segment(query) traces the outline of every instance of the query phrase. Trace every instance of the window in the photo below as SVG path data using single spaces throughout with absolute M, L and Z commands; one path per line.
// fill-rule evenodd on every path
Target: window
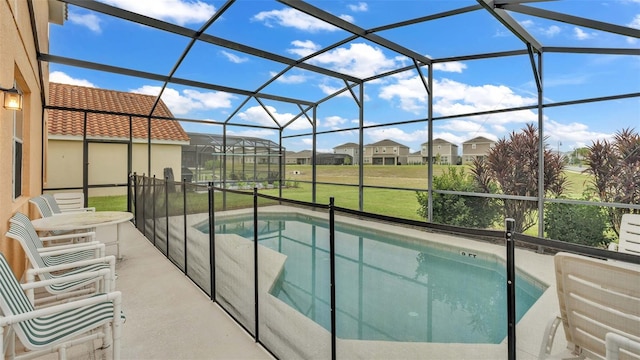
M 375 153 L 378 153 L 379 151 L 378 147 L 375 148 Z
M 23 111 L 13 111 L 13 168 L 12 185 L 13 193 L 13 199 L 17 199 L 22 195 L 23 155 Z M 16 87 L 20 92 L 21 90 L 16 84 Z
M 386 149 L 387 148 L 383 147 L 382 152 L 385 153 L 386 153 Z
M 471 148 L 474 149 L 476 149 L 476 144 L 474 143 L 475 144 L 471 144 Z

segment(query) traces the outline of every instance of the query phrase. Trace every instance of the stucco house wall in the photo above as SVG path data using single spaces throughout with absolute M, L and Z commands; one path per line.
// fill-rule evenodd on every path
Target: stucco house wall
M 142 175 L 155 176 L 160 179 L 164 178 L 164 168 L 171 168 L 175 179 L 180 178 L 182 171 L 182 145 L 189 145 L 189 138 L 182 128 L 180 122 L 151 118 L 151 158 L 149 163 L 148 134 L 149 119 L 143 117 L 133 116 L 131 120 L 127 117 L 103 113 L 87 112 L 85 125 L 85 111 L 57 110 L 50 110 L 46 159 L 47 179 L 44 189 L 54 191 L 79 191 L 83 185 L 83 146 L 85 127 L 88 150 L 88 197 L 97 196 L 125 195 L 128 172 L 128 141 L 132 138 L 132 172 Z M 112 111 L 134 114 L 146 114 L 156 100 L 154 96 L 65 84 L 50 83 L 51 101 L 54 105 L 83 110 Z M 155 113 L 162 117 L 172 118 L 173 116 L 164 102 L 160 101 Z M 93 185 L 119 185 L 108 187 L 90 187 Z
M 457 164 L 458 158 L 458 146 L 450 142 L 439 138 L 433 140 L 432 156 L 435 164 L 439 154 L 439 164 L 446 164 L 453 165 Z M 428 142 L 426 142 L 421 145 L 421 154 L 422 154 L 424 163 L 427 163 L 428 159 Z
M 407 164 L 410 150 L 407 146 L 391 140 L 384 140 L 371 144 L 365 145 L 363 155 L 364 161 L 363 159 L 364 164 L 385 165 L 390 165 Z
M 16 275 L 21 276 L 26 266 L 25 256 L 18 242 L 4 236 L 8 228 L 8 222 L 11 216 L 18 211 L 35 218 L 36 211 L 31 210 L 28 201 L 30 197 L 39 195 L 41 191 L 42 179 L 42 129 L 43 106 L 40 94 L 42 90 L 38 70 L 38 63 L 29 9 L 27 1 L 0 1 L 0 87 L 12 88 L 15 82 L 23 93 L 23 107 L 21 111 L 7 110 L 0 106 L 0 176 L 0 250 L 5 256 Z M 13 194 L 14 150 L 14 121 L 22 119 L 22 167 L 21 196 L 14 198 Z M 33 1 L 34 21 L 37 28 L 38 41 L 42 50 L 47 52 L 49 45 L 48 36 L 49 9 L 47 1 Z M 47 93 L 49 70 L 47 64 L 42 65 L 44 93 Z M 4 102 L 4 95 L 0 92 L 0 101 Z
M 66 188 L 71 187 L 82 188 L 83 184 L 83 159 L 82 139 L 66 139 L 49 137 L 48 144 L 47 171 L 48 175 L 47 188 Z M 89 184 L 113 184 L 126 182 L 127 176 L 127 144 L 91 143 L 89 157 Z M 151 166 L 151 176 L 155 175 L 160 179 L 164 178 L 164 168 L 171 167 L 175 178 L 180 176 L 181 168 L 181 143 L 170 143 L 164 144 L 152 143 L 151 150 L 152 161 Z M 133 143 L 132 156 L 132 171 L 141 175 L 148 173 L 147 154 L 147 143 L 138 141 Z M 103 196 L 122 195 L 126 194 L 126 188 L 94 188 L 89 190 L 89 196 Z M 124 159 L 116 161 L 112 159 Z
M 468 163 L 473 162 L 475 158 L 480 157 L 484 157 L 488 154 L 490 149 L 495 143 L 495 141 L 488 139 L 484 137 L 477 137 L 466 141 L 463 143 L 462 156 L 462 163 Z

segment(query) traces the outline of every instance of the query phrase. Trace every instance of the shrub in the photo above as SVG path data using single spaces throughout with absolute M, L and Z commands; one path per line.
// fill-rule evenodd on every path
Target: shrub
M 547 203 L 545 206 L 545 215 L 544 219 L 546 236 L 548 238 L 584 245 L 596 247 L 606 247 L 610 240 L 605 238 L 605 233 L 607 230 L 608 217 L 606 212 L 603 208 L 596 206 L 571 204 L 553 203 Z
M 437 223 L 476 228 L 489 228 L 497 219 L 499 211 L 499 204 L 493 199 L 489 198 L 447 194 L 433 193 L 433 222 Z M 472 175 L 465 173 L 463 168 L 448 167 L 442 175 L 434 177 L 433 184 L 434 189 L 439 190 L 446 190 L 466 192 L 480 192 L 480 187 L 475 181 Z M 423 218 L 427 219 L 428 199 L 428 193 L 424 192 L 416 192 L 417 199 L 420 206 L 417 212 Z

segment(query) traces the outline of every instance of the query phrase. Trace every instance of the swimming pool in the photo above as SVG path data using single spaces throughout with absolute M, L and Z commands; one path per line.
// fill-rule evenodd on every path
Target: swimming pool
M 337 222 L 336 227 L 336 329 L 338 337 L 346 339 L 449 343 L 500 343 L 506 336 L 506 284 L 504 263 L 498 256 L 430 242 L 424 239 L 408 238 L 389 233 Z M 259 243 L 287 256 L 284 271 L 271 290 L 271 294 L 325 328 L 330 330 L 329 242 L 328 222 L 304 215 L 290 214 L 259 215 Z M 545 290 L 545 286 L 530 277 L 518 273 L 517 284 L 517 319 L 520 319 Z M 234 234 L 253 240 L 253 222 L 251 216 L 238 216 L 216 220 L 216 233 Z

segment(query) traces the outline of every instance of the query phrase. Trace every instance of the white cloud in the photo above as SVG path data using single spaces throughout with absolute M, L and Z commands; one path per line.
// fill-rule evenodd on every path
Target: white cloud
M 461 62 L 455 61 L 454 62 L 438 63 L 437 63 L 433 65 L 433 69 L 436 70 L 446 72 L 451 72 L 462 73 L 463 70 L 467 68 L 467 65 Z
M 579 40 L 587 40 L 592 38 L 596 36 L 596 34 L 592 32 L 590 33 L 588 33 L 583 30 L 579 28 L 575 27 L 574 30 L 574 37 Z
M 567 144 L 570 143 L 590 144 L 594 141 L 599 140 L 611 140 L 615 134 L 611 133 L 605 133 L 590 131 L 588 125 L 576 122 L 566 123 L 562 123 L 552 120 L 545 120 L 545 135 L 549 137 L 547 142 L 550 144 L 556 144 L 559 140 Z
M 549 37 L 553 37 L 561 32 L 561 28 L 559 26 L 553 25 L 547 28 L 542 30 L 542 33 L 547 36 Z
M 640 14 L 636 14 L 632 21 L 631 22 L 626 25 L 628 26 L 636 29 L 640 29 Z M 639 4 L 640 2 L 640 0 L 639 0 Z
M 533 20 L 528 19 L 526 20 L 520 21 L 519 24 L 525 28 L 531 28 L 535 26 L 535 24 Z
M 101 33 L 101 25 L 100 27 L 102 21 L 99 17 L 92 13 L 82 14 L 73 11 L 69 11 L 69 21 L 75 24 L 86 27 L 93 32 L 97 33 Z
M 231 107 L 231 100 L 236 97 L 231 94 L 220 92 L 201 92 L 194 90 L 187 89 L 180 92 L 174 89 L 166 87 L 162 95 L 162 100 L 169 108 L 174 115 L 182 115 L 187 114 L 192 111 L 218 109 Z M 158 86 L 145 85 L 139 88 L 131 90 L 130 92 L 157 96 L 162 88 Z
M 299 40 L 295 40 L 290 43 L 295 47 L 287 50 L 287 52 L 297 55 L 301 57 L 305 57 L 321 49 L 320 45 L 316 44 L 310 40 L 303 41 Z
M 434 80 L 433 86 L 434 100 L 433 109 L 436 116 L 443 116 L 488 111 L 503 108 L 517 107 L 534 104 L 538 100 L 534 97 L 524 97 L 514 93 L 508 86 L 498 85 L 490 85 L 474 86 L 447 79 Z M 398 102 L 398 107 L 405 111 L 420 115 L 426 115 L 427 109 L 427 93 L 419 77 L 415 76 L 407 79 L 400 79 L 395 83 L 381 88 L 379 97 L 386 100 Z M 537 117 L 532 111 L 521 111 L 501 113 L 472 118 L 468 120 L 479 124 L 500 125 L 508 123 L 537 121 Z M 450 130 L 454 130 L 453 125 L 466 126 L 471 123 L 451 122 Z M 479 131 L 477 125 L 474 131 Z
M 356 4 L 349 4 L 348 7 L 351 11 L 356 12 L 364 12 L 368 11 L 368 4 L 364 2 L 360 2 Z
M 243 120 L 248 122 L 266 126 L 277 126 L 271 117 L 262 106 L 256 106 L 248 108 L 244 111 L 237 114 L 238 117 Z M 289 113 L 278 113 L 276 108 L 270 106 L 266 106 L 269 112 L 276 120 L 279 125 L 284 125 L 293 119 L 296 115 Z M 311 125 L 304 116 L 301 116 L 286 128 L 292 130 L 310 129 Z
M 276 81 L 288 84 L 297 84 L 304 83 L 307 79 L 307 77 L 303 75 L 288 75 L 284 74 L 279 77 L 278 77 Z M 278 73 L 274 72 L 270 72 L 271 77 L 274 77 Z
M 332 25 L 311 16 L 292 8 L 284 8 L 286 9 L 279 10 L 263 11 L 253 16 L 252 20 L 262 22 L 265 26 L 272 27 L 276 25 L 295 28 L 301 30 L 312 32 L 325 31 L 335 31 L 340 29 Z
M 85 79 L 79 79 L 73 78 L 65 73 L 60 71 L 54 71 L 49 74 L 49 81 L 52 82 L 66 84 L 81 86 L 88 87 L 97 87 L 92 83 Z
M 239 56 L 224 50 L 222 50 L 221 53 L 230 61 L 234 63 L 243 63 L 249 60 L 247 57 L 241 57 Z
M 427 130 L 416 130 L 410 133 L 398 128 L 393 127 L 391 128 L 379 128 L 371 129 L 367 130 L 366 135 L 370 142 L 375 142 L 387 139 L 393 140 L 400 143 L 405 144 L 409 142 L 415 142 L 417 141 L 421 143 L 426 141 L 427 137 Z
M 639 29 L 640 29 L 640 14 L 636 14 L 632 21 L 631 22 L 626 25 L 632 28 Z M 638 40 L 637 38 L 630 37 L 626 37 L 626 39 L 627 43 L 631 44 L 635 44 L 639 41 Z M 640 4 L 640 0 L 636 1 Z
M 349 122 L 349 120 L 341 117 L 339 116 L 329 116 L 319 121 L 318 124 L 321 127 L 336 129 L 340 127 L 338 126 Z
M 398 67 L 398 61 L 394 58 L 387 58 L 382 49 L 378 47 L 374 47 L 364 43 L 352 43 L 347 47 L 340 47 L 311 58 L 308 62 L 332 68 L 330 69 L 362 78 L 372 76 Z M 303 47 L 301 50 L 307 49 Z M 296 49 L 291 50 L 296 52 Z
M 175 23 L 181 26 L 192 23 L 199 23 L 207 21 L 216 11 L 214 6 L 198 0 L 163 0 L 143 1 L 139 0 L 135 1 L 129 0 L 101 0 L 105 3 L 130 11 L 157 19 L 163 20 Z

